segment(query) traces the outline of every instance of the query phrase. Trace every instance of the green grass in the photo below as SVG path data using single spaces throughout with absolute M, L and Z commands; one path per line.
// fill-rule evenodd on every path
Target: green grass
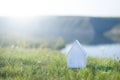
M 120 80 L 120 60 L 105 59 L 95 58 L 88 57 L 87 60 L 87 66 L 86 68 L 78 69 L 70 69 L 66 67 L 66 55 L 62 54 L 60 54 L 60 52 L 47 49 L 41 50 L 43 49 L 12 49 L 2 48 L 4 49 L 0 49 L 0 80 Z

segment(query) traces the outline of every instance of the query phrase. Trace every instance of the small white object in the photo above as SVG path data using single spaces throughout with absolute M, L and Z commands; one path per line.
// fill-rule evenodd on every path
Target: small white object
M 76 40 L 73 45 L 69 51 L 67 55 L 67 67 L 70 68 L 82 68 L 86 67 L 86 53 L 82 46 L 79 42 L 80 41 Z

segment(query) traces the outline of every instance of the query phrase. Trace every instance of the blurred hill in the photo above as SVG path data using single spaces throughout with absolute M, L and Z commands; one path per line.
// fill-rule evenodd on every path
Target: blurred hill
M 14 25 L 10 23 L 10 21 L 8 17 L 1 17 L 0 20 L 0 40 L 1 46 L 4 42 L 4 45 L 13 44 L 21 41 L 23 42 L 25 41 L 29 43 L 34 43 L 38 46 L 42 44 L 43 45 L 51 47 L 56 49 L 56 47 L 61 48 L 65 46 L 64 44 L 70 43 L 76 39 L 78 39 L 81 43 L 86 44 L 103 44 L 116 43 L 120 41 L 120 38 L 117 38 L 120 36 L 116 36 L 116 38 L 113 36 L 117 35 L 119 34 L 119 30 L 120 28 L 114 29 L 115 26 L 120 24 L 120 18 L 101 18 L 89 17 L 71 16 L 44 16 L 42 20 L 41 21 L 41 17 L 38 17 L 33 20 L 33 22 L 29 22 L 28 24 L 30 25 L 22 25 L 23 23 L 18 21 L 18 23 L 14 24 Z M 57 46 L 52 47 L 53 44 Z M 110 34 L 114 34 L 115 35 L 113 35 Z M 105 35 L 106 34 L 107 34 L 107 36 Z M 110 35 L 109 37 L 108 34 Z
M 108 30 L 107 33 L 106 31 L 104 35 L 112 40 L 116 42 L 120 42 L 120 24 L 116 24 L 118 25 L 114 25 L 116 26 L 114 27 L 110 30 Z
M 94 40 L 93 38 L 92 44 L 107 44 L 112 43 L 116 43 L 119 41 L 114 41 L 108 37 L 107 37 L 103 34 L 106 33 L 106 32 L 111 30 L 117 25 L 120 23 L 120 18 L 91 18 L 91 20 L 90 21 L 93 26 L 95 33 Z

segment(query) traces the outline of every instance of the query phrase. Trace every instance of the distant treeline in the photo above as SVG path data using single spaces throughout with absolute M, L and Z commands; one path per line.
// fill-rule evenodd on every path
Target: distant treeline
M 7 17 L 0 17 L 0 46 L 3 47 L 7 47 L 12 45 L 26 47 L 30 48 L 34 47 L 36 48 L 42 46 L 54 49 L 60 49 L 64 47 L 66 43 L 67 44 L 70 43 L 77 39 L 78 40 L 83 44 L 102 44 L 115 43 L 120 42 L 120 31 L 119 33 L 120 28 L 115 28 L 117 27 L 115 26 L 120 27 L 120 18 L 101 18 L 89 17 L 71 16 L 43 16 L 45 17 L 42 21 L 40 16 L 33 20 L 35 21 L 32 23 L 28 23 L 30 24 L 27 28 L 21 27 L 20 29 L 21 24 L 20 26 L 21 23 L 13 25 L 12 25 L 9 23 L 8 22 L 9 18 Z M 15 27 L 17 28 L 15 29 L 11 29 L 11 26 Z M 19 27 L 18 29 L 17 26 L 19 26 Z M 15 33 L 17 32 L 18 34 Z
M 45 49 L 46 48 L 57 49 L 61 49 L 65 47 L 65 42 L 63 38 L 61 37 L 56 37 L 58 38 L 54 37 L 50 37 L 50 38 L 39 39 L 38 41 L 33 41 L 19 40 L 16 39 L 17 40 L 13 39 L 15 40 L 10 40 L 9 38 L 9 40 L 7 39 L 3 40 L 5 39 L 1 40 L 0 41 L 0 48 L 40 48 Z

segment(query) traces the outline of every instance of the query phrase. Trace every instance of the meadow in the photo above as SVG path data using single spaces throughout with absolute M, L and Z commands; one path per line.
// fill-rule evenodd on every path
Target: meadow
M 53 50 L 49 49 L 21 49 L 23 48 L 15 49 L 5 48 L 1 48 L 0 51 L 0 80 L 120 80 L 120 59 L 116 60 L 104 58 L 99 58 L 87 57 L 87 64 L 86 68 L 76 69 L 71 69 L 67 68 L 66 63 L 66 55 L 64 54 L 62 54 L 58 51 Z

